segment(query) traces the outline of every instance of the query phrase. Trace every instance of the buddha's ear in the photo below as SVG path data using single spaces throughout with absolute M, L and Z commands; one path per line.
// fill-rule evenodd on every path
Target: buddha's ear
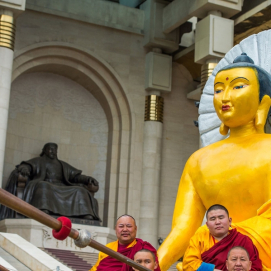
M 255 126 L 258 133 L 264 133 L 264 128 L 269 110 L 271 105 L 271 99 L 268 95 L 264 95 L 261 101 L 256 114 L 255 119 Z
M 220 128 L 219 130 L 220 134 L 224 135 L 224 136 L 228 134 L 229 129 L 228 125 L 227 127 L 224 123 L 221 123 Z

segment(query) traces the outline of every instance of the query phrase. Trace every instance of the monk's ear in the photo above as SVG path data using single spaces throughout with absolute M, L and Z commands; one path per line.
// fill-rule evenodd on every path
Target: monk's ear
M 252 261 L 249 261 L 250 265 L 249 266 L 249 270 L 251 270 L 252 265 Z
M 221 123 L 220 128 L 219 130 L 220 134 L 224 135 L 224 136 L 228 134 L 229 129 L 228 125 L 227 127 L 224 123 Z
M 228 260 L 226 260 L 226 266 L 227 270 L 229 270 L 228 267 Z M 250 270 L 250 269 L 249 268 L 249 270 Z
M 154 270 L 158 268 L 158 264 L 155 260 L 154 269 Z
M 229 225 L 231 228 L 232 219 L 233 218 L 229 217 L 229 224 L 231 225 Z
M 258 133 L 264 133 L 264 128 L 268 114 L 271 104 L 271 100 L 269 96 L 268 95 L 264 95 L 261 101 L 256 114 L 255 119 L 255 126 Z

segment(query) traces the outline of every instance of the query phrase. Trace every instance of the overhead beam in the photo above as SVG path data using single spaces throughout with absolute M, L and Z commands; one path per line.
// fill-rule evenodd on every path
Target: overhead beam
M 234 31 L 235 33 L 234 42 L 235 44 L 239 43 L 245 38 L 253 34 L 257 34 L 260 32 L 271 28 L 271 0 L 268 0 L 250 10 L 235 20 L 235 27 Z
M 255 21 L 257 16 L 259 19 L 259 24 L 268 21 L 266 17 L 267 17 L 267 15 L 265 11 L 262 10 L 265 10 L 270 9 L 271 4 L 271 0 L 266 0 L 266 1 L 258 5 L 245 13 L 239 17 L 234 20 L 234 24 L 237 25 L 247 20 L 251 20 L 251 17 L 255 17 Z M 263 14 L 259 14 L 259 13 L 263 11 Z M 270 18 L 271 17 L 267 18 L 270 19 Z M 269 14 L 270 16 L 270 13 Z M 256 15 L 257 14 L 259 15 Z
M 142 10 L 128 7 L 115 3 L 107 1 L 93 0 L 49 0 L 26 0 L 26 9 L 40 12 L 75 20 L 83 22 L 107 27 L 137 34 L 144 35 L 144 11 Z M 0 5 L 2 1 L 0 0 Z
M 201 64 L 195 63 L 194 60 L 195 48 L 195 44 L 193 44 L 180 52 L 174 55 L 173 60 L 173 61 L 183 65 L 187 68 L 193 78 L 194 81 L 198 81 L 200 84 L 201 72 Z
M 229 18 L 241 11 L 242 5 L 243 0 L 191 0 L 187 1 L 181 0 L 175 0 L 165 7 L 163 11 L 163 33 L 169 33 L 184 23 L 192 17 L 195 16 L 199 18 L 203 18 L 206 17 L 209 11 L 217 10 L 221 11 L 224 18 Z
M 184 23 L 192 17 L 196 10 L 198 0 L 183 1 L 181 0 L 175 0 L 165 7 L 163 11 L 163 30 L 165 33 L 169 33 L 173 30 L 179 26 Z

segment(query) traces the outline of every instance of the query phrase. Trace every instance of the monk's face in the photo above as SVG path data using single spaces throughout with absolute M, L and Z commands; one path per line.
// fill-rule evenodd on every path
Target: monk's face
M 224 70 L 220 72 L 216 75 L 214 86 L 214 106 L 216 111 L 219 118 L 226 126 L 231 127 L 235 127 L 242 126 L 248 123 L 254 119 L 259 105 L 259 83 L 255 71 L 251 68 L 232 68 L 234 69 Z
M 226 264 L 228 271 L 247 271 L 251 270 L 251 267 L 252 263 L 249 259 L 247 254 L 245 250 L 238 248 L 236 248 L 231 251 L 229 256 L 226 262 Z
M 155 269 L 159 266 L 158 265 L 153 256 L 152 253 L 144 251 L 138 251 L 134 256 L 134 261 L 147 268 L 153 271 Z M 137 271 L 137 269 L 133 268 L 133 270 Z
M 134 241 L 137 231 L 137 227 L 135 224 L 135 223 L 134 219 L 128 216 L 124 216 L 120 218 L 119 218 L 116 224 L 115 231 L 116 231 L 116 235 L 120 244 L 125 245 L 127 245 Z
M 219 240 L 223 239 L 228 234 L 229 228 L 231 224 L 231 218 L 229 218 L 227 214 L 224 210 L 220 209 L 216 209 L 218 210 L 213 210 L 208 213 L 207 220 L 206 224 L 212 236 Z

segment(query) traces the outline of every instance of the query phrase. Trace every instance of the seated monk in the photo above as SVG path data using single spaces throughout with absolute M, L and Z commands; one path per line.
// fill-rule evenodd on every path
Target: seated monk
M 250 259 L 250 256 L 248 252 L 244 247 L 237 246 L 232 248 L 229 250 L 226 263 L 227 269 L 229 271 L 237 271 L 235 270 L 247 271 L 251 270 L 252 263 Z
M 262 271 L 262 264 L 257 249 L 250 238 L 240 233 L 235 229 L 230 230 L 231 224 L 231 219 L 229 216 L 228 210 L 223 206 L 218 204 L 212 206 L 207 210 L 206 217 L 207 221 L 206 224 L 209 229 L 201 227 L 190 240 L 190 242 L 183 259 L 183 270 L 188 271 L 193 270 L 206 271 L 220 270 L 227 271 L 226 262 L 228 254 L 232 247 L 240 246 L 244 247 L 248 251 L 252 266 L 251 270 L 256 271 Z
M 158 262 L 157 264 L 155 253 L 147 249 L 140 249 L 134 256 L 134 261 L 139 264 L 153 271 L 158 267 Z M 138 269 L 133 268 L 134 271 L 138 271 Z
M 98 190 L 99 186 L 98 182 L 93 178 L 88 176 L 82 175 L 82 171 L 75 168 L 61 160 L 58 160 L 57 153 L 58 146 L 54 143 L 47 143 L 44 146 L 40 156 L 27 161 L 23 161 L 12 173 L 9 179 L 6 190 L 16 195 L 17 182 L 19 173 L 28 179 L 24 190 L 23 199 L 25 201 L 48 214 L 56 215 L 57 216 L 62 215 L 70 217 L 87 219 L 100 221 L 98 213 L 98 203 L 93 194 Z M 14 212 L 4 206 L 1 206 L 1 219 L 10 217 L 14 217 Z
M 154 271 L 160 271 L 156 250 L 151 244 L 140 239 L 136 238 L 137 228 L 136 223 L 133 217 L 129 215 L 121 215 L 117 220 L 115 228 L 116 234 L 118 240 L 110 243 L 106 245 L 108 247 L 113 250 L 118 252 L 123 255 L 131 259 L 134 259 L 135 253 L 143 249 L 147 249 L 154 253 L 156 261 L 158 264 Z M 133 271 L 132 267 L 129 266 L 101 252 L 99 252 L 98 260 L 94 266 L 89 271 Z
M 241 233 L 249 236 L 257 248 L 263 265 L 263 270 L 271 270 L 271 169 L 270 165 L 271 157 L 271 135 L 263 133 L 271 102 L 271 77 L 269 73 L 254 64 L 253 60 L 243 53 L 234 60 L 233 64 L 226 66 L 217 73 L 214 84 L 214 106 L 217 114 L 222 123 L 219 131 L 225 136 L 229 130 L 229 137 L 225 139 L 200 149 L 189 158 L 185 166 L 178 189 L 172 223 L 171 231 L 158 250 L 159 263 L 161 270 L 166 271 L 175 262 L 184 255 L 190 239 L 201 225 L 206 209 L 215 204 L 221 204 L 228 209 L 234 221 L 232 227 L 237 229 Z

